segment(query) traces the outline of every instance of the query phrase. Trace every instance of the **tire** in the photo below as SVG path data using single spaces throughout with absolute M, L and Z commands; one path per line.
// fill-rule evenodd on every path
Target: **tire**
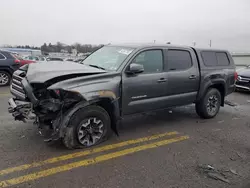
M 3 86 L 8 86 L 10 84 L 11 80 L 11 76 L 8 72 L 4 71 L 0 71 L 0 87 Z
M 111 130 L 111 122 L 110 117 L 106 110 L 99 106 L 93 105 L 92 105 L 80 109 L 73 114 L 69 121 L 68 127 L 66 129 L 65 134 L 63 138 L 63 144 L 69 149 L 74 149 L 85 148 L 100 144 L 102 142 L 106 140 L 110 137 L 112 131 Z
M 220 109 L 221 103 L 221 93 L 215 88 L 210 88 L 204 96 L 200 101 L 196 103 L 196 111 L 197 113 L 201 118 L 208 119 L 215 117 L 218 113 Z

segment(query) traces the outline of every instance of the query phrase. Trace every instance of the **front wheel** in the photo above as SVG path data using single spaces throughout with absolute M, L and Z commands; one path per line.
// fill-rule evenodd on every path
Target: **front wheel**
M 216 116 L 219 111 L 221 104 L 221 93 L 215 88 L 210 88 L 205 95 L 200 101 L 196 103 L 196 111 L 199 116 L 206 119 L 212 118 Z
M 91 105 L 93 106 L 88 106 L 80 109 L 74 113 L 70 119 L 69 124 L 66 130 L 65 135 L 63 139 L 63 142 L 66 147 L 70 149 L 79 148 L 84 148 L 93 146 L 98 144 L 102 142 L 108 138 L 110 136 L 111 132 L 111 121 L 109 115 L 106 110 L 99 106 Z

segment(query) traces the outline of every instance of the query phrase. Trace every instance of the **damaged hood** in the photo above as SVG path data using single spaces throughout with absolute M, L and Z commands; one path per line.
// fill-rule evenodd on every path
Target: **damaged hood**
M 87 75 L 102 73 L 105 73 L 106 71 L 96 68 L 85 65 L 72 62 L 50 61 L 51 62 L 47 62 L 39 63 L 29 64 L 26 76 L 27 80 L 31 83 L 43 83 L 54 78 L 67 76 L 71 75 L 75 77 Z

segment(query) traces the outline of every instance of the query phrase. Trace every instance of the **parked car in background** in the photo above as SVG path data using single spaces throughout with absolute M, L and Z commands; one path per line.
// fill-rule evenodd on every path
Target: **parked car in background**
M 244 69 L 250 66 L 250 65 L 236 65 L 236 69 L 237 71 L 243 69 Z
M 240 70 L 237 70 L 238 77 L 236 83 L 236 88 L 237 90 L 241 90 L 250 91 L 250 66 L 247 66 L 247 67 L 239 69 Z
M 31 60 L 38 61 L 40 59 L 38 57 L 34 56 L 23 56 L 23 59 L 27 60 Z
M 0 51 L 0 86 L 5 86 L 9 85 L 10 82 L 12 77 L 13 72 L 18 69 L 21 65 L 20 61 L 17 57 L 13 55 L 9 52 L 5 51 Z
M 39 61 L 47 61 L 46 58 L 47 57 L 39 56 L 25 56 L 22 58 L 26 60 Z
M 14 56 L 20 61 L 21 66 L 26 64 L 35 63 L 35 61 L 34 60 L 30 60 L 22 58 L 20 55 L 16 54 L 11 54 Z
M 215 117 L 224 103 L 224 98 L 235 90 L 235 82 L 237 77 L 234 62 L 229 52 L 224 50 L 198 49 L 190 47 L 166 45 L 116 45 L 108 45 L 97 50 L 84 60 L 82 64 L 70 62 L 65 63 L 52 61 L 49 66 L 42 63 L 26 65 L 13 74 L 13 83 L 21 79 L 23 83 L 11 88 L 14 98 L 9 99 L 9 111 L 13 116 L 15 120 L 24 120 L 30 116 L 29 112 L 33 112 L 36 117 L 36 122 L 40 130 L 51 131 L 45 141 L 62 140 L 65 146 L 72 149 L 93 146 L 109 138 L 112 130 L 117 133 L 117 126 L 121 120 L 131 115 L 195 103 L 196 111 L 199 116 L 207 119 Z
M 64 59 L 63 58 L 55 57 L 49 57 L 48 56 L 47 61 L 64 61 Z

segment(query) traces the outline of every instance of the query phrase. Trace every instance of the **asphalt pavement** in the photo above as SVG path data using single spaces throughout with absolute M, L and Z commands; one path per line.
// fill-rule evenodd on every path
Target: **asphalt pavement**
M 216 118 L 208 120 L 200 119 L 196 114 L 193 105 L 132 117 L 124 121 L 119 130 L 119 136 L 113 135 L 111 139 L 95 147 L 89 149 L 73 150 L 67 150 L 60 143 L 46 144 L 39 135 L 35 126 L 30 122 L 26 123 L 15 121 L 7 111 L 8 106 L 7 101 L 11 96 L 7 87 L 0 89 L 0 187 L 41 188 L 97 188 L 129 188 L 138 187 L 165 188 L 250 188 L 250 94 L 237 92 L 227 97 L 227 104 L 222 108 Z

